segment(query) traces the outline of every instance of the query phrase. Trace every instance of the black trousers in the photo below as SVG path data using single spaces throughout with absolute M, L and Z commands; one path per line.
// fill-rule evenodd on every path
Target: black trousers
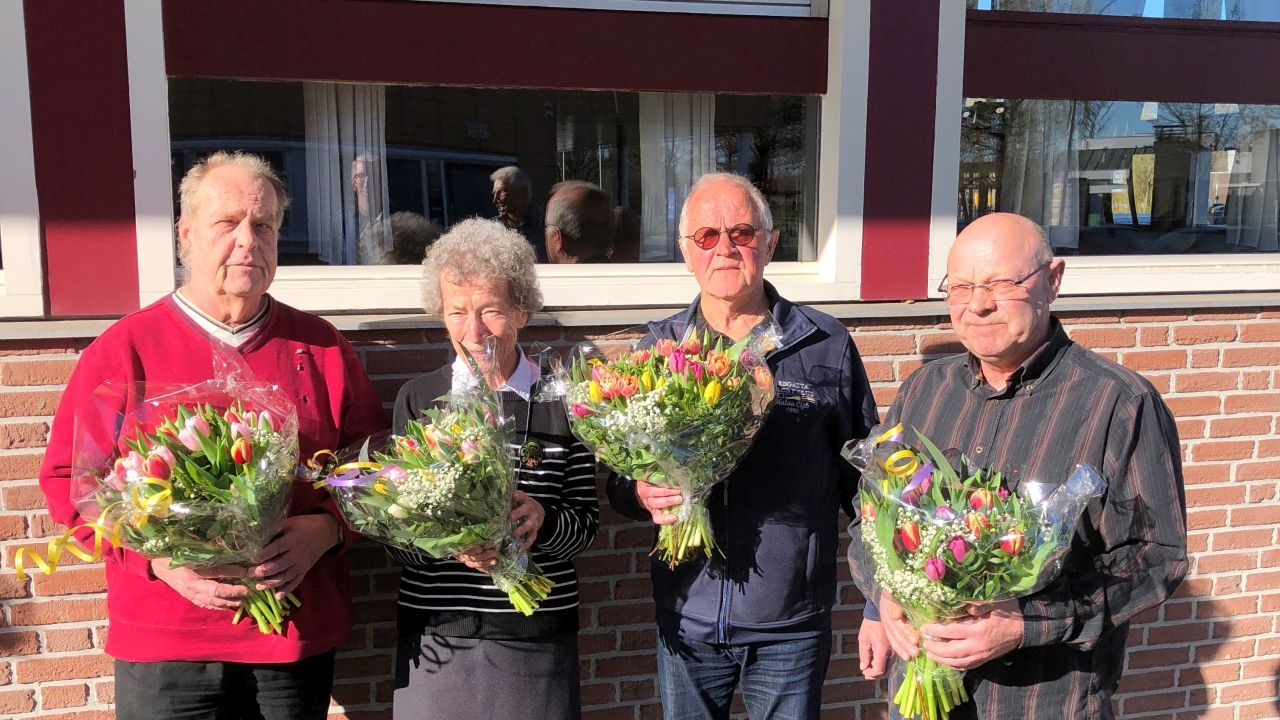
M 331 650 L 296 662 L 277 664 L 252 664 L 225 662 L 115 662 L 115 696 L 117 720 L 321 720 L 327 715 L 333 680 L 335 651 Z

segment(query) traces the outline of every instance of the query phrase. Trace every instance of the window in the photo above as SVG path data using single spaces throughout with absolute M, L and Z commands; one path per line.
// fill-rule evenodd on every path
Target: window
M 1280 21 L 1280 4 L 1272 0 L 966 0 L 969 9 L 1021 11 L 1178 19 L 1213 20 Z
M 678 262 L 676 220 L 691 181 L 705 172 L 727 170 L 750 176 L 767 196 L 781 237 L 775 261 L 810 261 L 816 258 L 814 185 L 816 174 L 818 101 L 816 97 L 405 86 L 198 79 L 169 80 L 170 135 L 175 206 L 178 180 L 198 159 L 213 151 L 242 149 L 262 155 L 280 172 L 292 201 L 279 237 L 281 266 L 411 265 L 420 262 L 425 247 L 458 220 L 475 216 L 500 218 L 523 233 L 544 263 L 549 260 L 543 240 L 548 198 L 557 183 L 582 180 L 597 185 L 606 198 L 600 253 L 583 261 L 618 263 Z M 511 177 L 494 174 L 514 165 L 520 172 Z M 524 181 L 532 186 L 532 198 L 520 198 Z
M 996 210 L 1019 213 L 1041 223 L 1058 255 L 1180 255 L 1276 253 L 1280 210 L 1280 106 L 1221 104 L 967 98 L 962 115 L 959 227 L 978 216 Z
M 0 104 L 0 316 L 41 316 L 44 310 L 38 202 L 35 189 L 35 168 L 33 152 L 24 19 L 21 2 L 0 4 L 0 98 L 5 98 Z

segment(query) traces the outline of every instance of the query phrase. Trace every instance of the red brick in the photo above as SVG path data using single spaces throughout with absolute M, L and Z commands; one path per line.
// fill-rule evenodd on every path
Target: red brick
M 890 382 L 895 380 L 894 365 L 893 361 L 881 360 L 874 360 L 863 363 L 869 382 Z
M 1178 436 L 1181 440 L 1196 439 L 1200 439 L 1205 437 L 1207 432 L 1207 422 L 1202 419 L 1188 419 L 1186 420 L 1177 420 L 1176 424 Z
M 1119 315 L 1102 313 L 1095 311 L 1066 311 L 1054 313 L 1063 325 L 1092 324 L 1103 324 L 1107 325 L 1120 323 L 1120 319 Z
M 1173 644 L 1182 645 L 1209 639 L 1209 628 L 1205 623 L 1196 622 L 1194 623 L 1166 624 L 1153 626 L 1148 629 L 1147 646 Z M 1138 687 L 1131 690 L 1138 690 Z
M 1127 717 L 1136 714 L 1184 707 L 1186 703 L 1186 693 L 1182 691 L 1168 692 L 1135 696 L 1129 696 L 1122 699 L 1123 716 Z
M 57 358 L 40 357 L 32 359 L 13 359 L 0 362 L 0 384 L 11 386 L 54 385 L 65 384 L 77 362 L 75 358 Z
M 0 599 L 7 599 L 26 598 L 30 596 L 29 582 L 19 581 L 15 574 L 0 574 Z
M 1192 510 L 1187 512 L 1187 525 L 1189 530 L 1196 530 L 1215 529 L 1226 527 L 1227 521 L 1227 510 L 1211 509 L 1209 510 Z
M 620 656 L 596 659 L 594 662 L 595 678 L 604 678 L 628 676 L 641 676 L 650 674 L 654 672 L 654 661 L 652 655 L 647 655 Z
M 1221 391 L 1238 389 L 1240 377 L 1239 372 L 1223 371 L 1181 373 L 1174 376 L 1174 391 L 1181 393 Z
M 1195 368 L 1209 368 L 1218 366 L 1220 358 L 1220 351 L 1216 349 L 1208 349 L 1192 348 L 1190 356 L 1190 367 Z
M 1251 504 L 1270 502 L 1277 499 L 1277 490 L 1280 489 L 1280 485 L 1273 483 L 1249 483 L 1248 494 L 1246 501 Z
M 1263 458 L 1274 457 L 1280 457 L 1280 439 L 1264 439 L 1259 441 L 1258 446 L 1258 456 Z
M 418 374 L 428 372 L 443 366 L 448 360 L 450 354 L 446 349 L 391 349 L 365 352 L 367 373 L 372 374 Z
M 1233 312 L 1205 313 L 1192 315 L 1191 319 L 1194 321 L 1219 321 L 1226 320 L 1230 321 L 1247 320 L 1251 320 L 1257 317 L 1257 312 L 1252 311 L 1246 312 Z
M 1235 576 L 1218 577 L 1213 580 L 1213 594 L 1218 597 L 1241 592 L 1243 583 L 1240 575 L 1233 575 Z
M 1239 341 L 1248 343 L 1261 342 L 1280 342 L 1280 322 L 1262 322 L 1258 323 L 1245 323 L 1240 326 Z
M 1126 673 L 1121 680 L 1119 692 L 1124 693 L 1140 692 L 1164 689 L 1174 687 L 1174 672 L 1170 670 L 1159 670 L 1154 672 L 1138 673 Z
M 1228 414 L 1269 412 L 1280 412 L 1280 392 L 1249 392 L 1251 393 L 1227 395 L 1224 399 L 1224 412 Z
M 1234 705 L 1251 700 L 1258 700 L 1266 698 L 1274 699 L 1276 695 L 1276 682 L 1272 679 L 1262 681 L 1231 685 L 1218 688 L 1218 702 L 1222 704 Z
M 114 680 L 105 680 L 97 682 L 94 686 L 95 690 L 95 698 L 99 703 L 106 704 L 110 704 L 114 703 Z
M 1235 508 L 1231 510 L 1231 526 L 1269 525 L 1274 527 L 1280 523 L 1280 506 L 1272 505 L 1273 506 Z
M 1172 390 L 1172 376 L 1167 373 L 1154 374 L 1150 373 L 1143 373 L 1143 375 L 1161 395 L 1168 395 Z
M 1269 389 L 1270 385 L 1270 373 L 1266 370 L 1244 370 L 1241 375 L 1241 390 L 1258 391 Z
M 15 690 L 0 691 L 0 715 L 14 715 L 32 712 L 36 706 L 33 690 L 28 689 L 19 689 Z
M 1193 533 L 1188 535 L 1187 542 L 1187 552 L 1192 554 L 1207 551 L 1208 547 L 1209 535 L 1206 533 Z
M 1170 312 L 1162 313 L 1136 310 L 1124 312 L 1124 322 L 1129 323 L 1171 323 L 1186 320 L 1188 316 L 1187 312 L 1179 313 Z
M 10 606 L 10 616 L 13 626 L 29 626 L 103 619 L 107 617 L 105 599 L 95 598 L 82 600 L 62 599 L 55 601 L 43 600 L 19 603 L 15 603 Z
M 879 386 L 873 388 L 873 396 L 878 407 L 887 407 L 891 405 L 896 398 L 899 389 L 897 385 L 889 387 Z
M 1217 684 L 1236 681 L 1240 676 L 1241 668 L 1239 663 L 1230 663 L 1218 664 L 1210 664 L 1198 665 L 1178 670 L 1178 687 L 1206 684 Z
M 46 422 L 14 422 L 0 424 L 0 448 L 24 448 L 43 447 L 47 441 L 49 426 Z
M 1136 346 L 1137 328 L 1119 326 L 1121 327 L 1089 328 L 1072 328 L 1069 333 L 1070 338 L 1079 345 L 1092 349 L 1105 348 L 1128 348 Z
M 1199 663 L 1227 660 L 1237 660 L 1254 657 L 1255 640 L 1237 640 L 1196 646 L 1194 662 Z
M 1191 459 L 1198 462 L 1205 461 L 1239 460 L 1251 457 L 1254 447 L 1254 442 L 1237 440 L 1231 441 L 1226 440 L 1197 442 L 1191 449 Z
M 1212 573 L 1250 570 L 1258 567 L 1258 557 L 1256 553 L 1243 552 L 1241 553 L 1215 553 L 1211 555 L 1205 555 L 1195 558 L 1195 566 L 1197 574 L 1208 574 Z
M 105 592 L 106 588 L 105 574 L 101 567 L 95 568 L 71 569 L 60 569 L 51 576 L 39 575 L 35 576 L 35 593 L 40 596 L 49 596 L 83 594 Z
M 12 672 L 11 665 L 7 662 L 0 661 L 0 686 L 11 684 L 12 678 Z
M 34 630 L 6 630 L 0 633 L 0 651 L 7 656 L 34 655 L 40 652 L 39 634 Z
M 1212 636 L 1216 639 L 1234 639 L 1267 634 L 1271 632 L 1272 624 L 1272 617 L 1240 617 L 1227 620 L 1213 621 Z
M 1270 434 L 1272 429 L 1272 418 L 1268 416 L 1251 416 L 1247 417 L 1235 417 L 1212 420 L 1209 426 L 1209 437 L 1234 437 L 1264 435 Z
M 1189 464 L 1184 466 L 1184 481 L 1186 485 L 1230 482 L 1230 472 L 1233 464 Z M 1179 420 L 1179 427 L 1184 421 Z
M 1167 406 L 1176 417 L 1188 417 L 1221 414 L 1222 400 L 1216 396 L 1208 395 L 1199 395 L 1197 396 L 1174 396 L 1164 398 Z
M 1196 602 L 1196 619 L 1202 619 L 1250 615 L 1256 613 L 1258 604 L 1257 598 L 1250 596 L 1233 598 L 1202 600 Z
M 1168 329 L 1164 327 L 1143 327 L 1139 329 L 1138 340 L 1138 344 L 1143 347 L 1160 346 L 1168 345 Z
M 109 676 L 113 671 L 113 661 L 108 655 L 96 654 L 76 655 L 23 659 L 16 662 L 16 678 L 19 683 L 45 682 L 56 680 L 85 679 Z
M 88 686 L 83 684 L 74 684 L 72 685 L 46 685 L 41 688 L 41 694 L 40 703 L 43 710 L 57 709 L 73 707 L 82 707 L 87 703 L 88 695 Z
M 1244 502 L 1245 496 L 1245 489 L 1240 486 L 1191 488 L 1186 490 L 1187 502 L 1187 507 L 1197 507 L 1226 506 L 1238 504 Z
M 1280 589 L 1280 572 L 1254 572 L 1248 574 L 1245 578 L 1244 589 L 1248 592 L 1257 592 L 1268 590 Z M 1262 612 L 1269 612 L 1266 608 Z
M 902 381 L 906 379 L 916 370 L 924 364 L 923 360 L 918 358 L 911 358 L 909 359 L 900 359 L 895 361 L 895 371 L 897 380 Z
M 1270 546 L 1273 542 L 1274 530 L 1270 528 L 1263 529 L 1237 530 L 1220 530 L 1212 534 L 1211 547 L 1215 551 L 1265 547 Z
M 23 539 L 27 538 L 27 526 L 26 517 L 19 515 L 2 515 L 0 518 L 0 540 L 10 540 Z
M 77 628 L 55 629 L 51 628 L 44 631 L 46 651 L 55 653 L 87 650 L 93 648 L 91 633 L 89 628 Z
M 1190 661 L 1191 651 L 1189 646 L 1176 647 L 1146 650 L 1136 650 L 1128 652 L 1128 670 L 1155 668 L 1165 668 L 1185 664 Z
M 1230 324 L 1204 324 L 1195 323 L 1187 325 L 1181 325 L 1173 328 L 1173 343 L 1179 345 L 1192 345 L 1231 342 L 1235 341 L 1237 336 L 1237 326 Z
M 0 417 L 18 417 L 51 416 L 56 408 L 62 393 L 60 390 L 22 390 L 18 391 L 0 388 Z
M 1138 350 L 1123 353 L 1121 363 L 1127 367 L 1136 371 L 1179 369 L 1187 366 L 1188 355 L 1186 350 Z
M 1277 667 L 1274 660 L 1260 660 L 1244 663 L 1242 669 L 1242 679 L 1250 679 L 1262 677 L 1271 677 L 1276 673 Z
M 1244 462 L 1236 464 L 1236 481 L 1244 481 L 1275 480 L 1280 478 L 1280 461 L 1266 461 Z
M 914 354 L 916 350 L 916 343 L 914 334 L 864 333 L 854 333 L 852 337 L 861 356 L 866 357 L 889 355 L 901 355 Z
M 20 453 L 9 455 L 0 455 L 0 481 L 37 478 L 42 458 L 42 453 Z
M 1276 347 L 1236 347 L 1223 349 L 1222 367 L 1244 367 L 1273 366 L 1280 363 L 1280 346 Z
M 5 510 L 20 510 L 43 509 L 45 505 L 45 499 L 38 485 L 33 481 L 29 483 L 22 483 L 4 482 L 0 490 L 0 499 Z

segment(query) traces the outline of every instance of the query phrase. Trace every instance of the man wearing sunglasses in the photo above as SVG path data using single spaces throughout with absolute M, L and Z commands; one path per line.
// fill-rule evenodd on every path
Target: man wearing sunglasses
M 1000 472 L 1014 493 L 1022 481 L 1062 483 L 1079 462 L 1099 468 L 1109 485 L 1105 496 L 1089 503 L 1058 578 L 1039 593 L 973 610 L 968 618 L 911 629 L 899 607 L 885 594 L 878 598 L 884 628 L 896 653 L 906 659 L 923 652 L 938 662 L 966 672 L 970 700 L 951 712 L 951 718 L 1112 718 L 1111 698 L 1123 669 L 1129 622 L 1136 616 L 1168 599 L 1187 572 L 1185 503 L 1179 443 L 1173 418 L 1155 388 L 1142 377 L 1072 342 L 1050 311 L 1064 274 L 1065 261 L 1055 258 L 1039 226 L 1020 216 L 998 212 L 973 221 L 953 243 L 942 286 L 956 334 L 968 352 L 924 365 L 903 384 L 885 422 L 919 430 L 941 448 L 955 448 L 974 465 Z M 848 555 L 858 587 L 873 592 L 856 531 Z
M 776 402 L 744 460 L 708 499 L 716 543 L 723 552 L 708 558 L 697 555 L 672 569 L 655 558 L 651 571 L 659 632 L 658 673 L 664 716 L 670 720 L 728 719 L 732 695 L 739 684 L 751 718 L 818 718 L 831 644 L 831 609 L 835 597 L 839 507 L 849 512 L 857 475 L 837 454 L 846 439 L 867 436 L 878 415 L 861 361 L 845 327 L 823 312 L 787 301 L 762 276 L 779 240 L 766 200 L 747 179 L 726 173 L 700 177 L 688 194 L 680 219 L 680 249 L 702 292 L 686 310 L 651 326 L 655 336 L 679 339 L 683 328 L 695 326 L 732 341 L 744 337 L 760 322 L 776 322 L 782 338 L 767 359 L 777 390 Z M 613 507 L 626 515 L 664 525 L 675 521 L 674 510 L 683 500 L 679 491 L 616 475 L 607 486 Z M 867 633 L 876 638 L 880 672 L 888 649 L 882 633 Z

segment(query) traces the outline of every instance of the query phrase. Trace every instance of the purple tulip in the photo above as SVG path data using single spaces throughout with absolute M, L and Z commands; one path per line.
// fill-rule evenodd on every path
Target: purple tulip
M 931 580 L 936 582 L 941 581 L 945 573 L 945 562 L 940 558 L 932 557 L 925 560 L 924 571 L 926 576 Z
M 965 539 L 959 536 L 955 536 L 948 542 L 948 547 L 957 563 L 963 563 L 966 556 L 969 550 L 969 545 Z
M 913 507 L 917 505 L 918 501 L 931 487 L 931 478 L 933 467 L 931 463 L 926 463 L 916 471 L 911 480 L 903 491 L 901 496 L 903 501 Z
M 1002 499 L 1007 499 L 1010 495 L 1010 491 L 1006 487 L 1002 486 L 998 490 L 998 496 Z

